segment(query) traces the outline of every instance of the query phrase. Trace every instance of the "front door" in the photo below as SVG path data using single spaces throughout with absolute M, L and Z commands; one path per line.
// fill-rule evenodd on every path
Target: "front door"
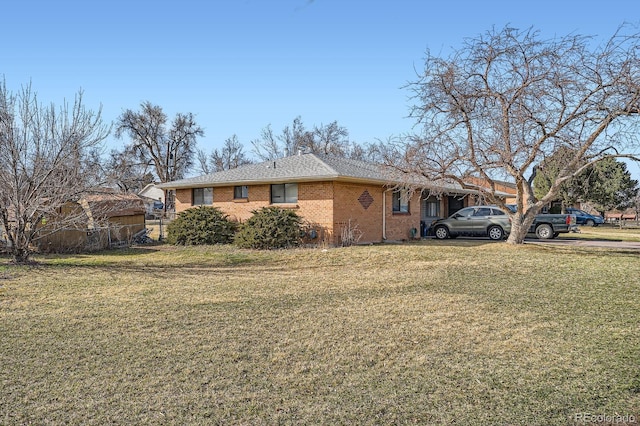
M 462 196 L 448 196 L 448 212 L 447 216 L 450 216 L 456 212 L 464 207 L 464 200 Z

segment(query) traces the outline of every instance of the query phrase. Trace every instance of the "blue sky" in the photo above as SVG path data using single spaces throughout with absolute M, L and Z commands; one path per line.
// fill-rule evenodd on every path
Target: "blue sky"
M 0 74 L 14 91 L 30 81 L 41 102 L 60 104 L 64 99 L 71 99 L 81 87 L 86 105 L 96 110 L 102 104 L 104 120 L 114 122 L 124 109 L 137 109 L 143 100 L 162 106 L 171 118 L 176 112 L 193 112 L 206 133 L 198 145 L 207 151 L 220 146 L 225 139 L 236 133 L 248 152 L 251 140 L 259 137 L 261 129 L 270 123 L 277 133 L 299 115 L 307 127 L 336 120 L 349 130 L 352 141 L 365 143 L 410 131 L 414 123 L 407 117 L 409 92 L 402 86 L 415 78 L 415 69 L 420 69 L 426 49 L 444 54 L 460 45 L 464 38 L 476 36 L 494 26 L 535 27 L 546 37 L 576 33 L 608 38 L 622 22 L 640 23 L 640 4 L 637 0 L 581 1 L 565 0 L 511 1 L 325 0 L 179 0 L 41 1 L 23 0 L 3 4 Z M 108 147 L 120 147 L 125 143 L 110 136 Z

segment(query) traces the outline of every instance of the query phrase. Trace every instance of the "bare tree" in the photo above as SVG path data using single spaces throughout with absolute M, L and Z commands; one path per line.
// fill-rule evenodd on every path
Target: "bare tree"
M 270 124 L 261 130 L 261 137 L 252 141 L 251 143 L 253 147 L 252 150 L 258 159 L 265 161 L 269 161 L 286 156 L 273 132 Z
M 305 152 L 313 152 L 312 150 L 314 143 L 314 136 L 313 132 L 306 130 L 304 125 L 300 116 L 297 116 L 293 121 L 291 126 L 285 126 L 279 138 L 283 146 L 282 150 L 285 156 L 290 155 L 294 155 L 301 151 Z
M 302 119 L 298 116 L 293 121 L 291 126 L 285 126 L 280 135 L 274 135 L 270 124 L 261 131 L 261 138 L 252 141 L 253 149 L 253 153 L 260 159 L 264 161 L 268 161 L 292 155 L 308 146 L 312 145 L 313 133 L 305 129 Z
M 232 169 L 251 163 L 251 161 L 244 152 L 242 144 L 239 141 L 236 134 L 225 140 L 224 145 L 221 149 L 215 149 L 208 155 L 202 150 L 198 150 L 197 155 L 200 171 L 205 174 Z
M 543 40 L 539 33 L 531 29 L 523 31 L 507 27 L 465 41 L 463 46 L 445 59 L 427 53 L 424 71 L 415 82 L 409 84 L 415 103 L 410 111 L 422 130 L 418 135 L 404 137 L 387 147 L 386 158 L 397 168 L 408 173 L 418 173 L 434 181 L 454 181 L 467 188 L 474 188 L 467 182 L 470 177 L 486 182 L 486 188 L 480 189 L 485 199 L 505 207 L 496 190 L 495 180 L 509 178 L 516 182 L 517 213 L 510 213 L 512 228 L 508 243 L 521 243 L 539 210 L 556 197 L 562 185 L 590 165 L 606 157 L 632 157 L 637 145 L 640 82 L 639 33 L 626 34 L 623 26 L 605 43 L 594 47 L 595 39 L 578 35 Z M 546 193 L 536 200 L 532 186 L 535 167 L 563 147 L 574 154 L 559 171 Z
M 327 125 L 322 125 L 314 127 L 313 137 L 312 141 L 313 145 L 310 147 L 310 152 L 313 152 L 336 156 L 345 157 L 349 156 L 351 149 L 348 130 L 344 127 L 339 125 L 337 121 L 334 121 Z
M 33 243 L 46 232 L 53 232 L 87 219 L 83 212 L 72 209 L 65 215 L 60 214 L 67 205 L 76 202 L 99 184 L 102 178 L 100 168 L 96 164 L 97 153 L 110 128 L 102 123 L 101 111 L 95 112 L 85 109 L 82 100 L 82 92 L 78 93 L 72 106 L 66 103 L 58 109 L 53 105 L 45 106 L 38 104 L 36 96 L 29 85 L 16 94 L 9 92 L 4 81 L 0 87 L 0 217 L 8 242 L 8 248 L 15 263 L 28 263 Z
M 208 174 L 213 173 L 215 168 L 209 155 L 205 151 L 201 149 L 197 149 L 196 155 L 198 164 L 199 173 L 204 174 Z M 211 156 L 214 154 L 212 152 Z
M 125 133 L 132 139 L 128 147 L 137 155 L 139 160 L 153 166 L 156 175 L 160 182 L 167 182 L 178 179 L 183 178 L 193 164 L 196 147 L 197 137 L 202 137 L 204 133 L 203 129 L 196 124 L 193 114 L 189 113 L 185 114 L 180 113 L 176 115 L 169 128 L 167 128 L 168 118 L 160 106 L 154 105 L 147 101 L 141 104 L 141 111 L 125 110 L 119 118 L 116 129 L 116 137 L 121 138 Z M 165 209 L 170 202 L 170 197 L 165 193 Z
M 114 149 L 109 154 L 106 164 L 106 174 L 108 184 L 119 189 L 122 193 L 137 193 L 143 189 L 147 184 L 154 182 L 154 176 L 151 172 L 149 163 L 138 156 L 131 147 L 125 147 L 122 151 Z
M 353 142 L 351 148 L 349 158 L 376 163 L 380 164 L 385 163 L 385 157 L 383 153 L 386 147 L 385 143 L 379 140 L 375 143 L 368 143 L 360 144 Z
M 314 126 L 312 131 L 306 130 L 301 118 L 297 116 L 291 126 L 285 126 L 280 135 L 274 135 L 270 125 L 262 130 L 261 139 L 252 140 L 254 154 L 262 160 L 267 161 L 295 154 L 299 152 L 312 153 L 342 157 L 350 157 L 359 158 L 366 153 L 365 149 L 354 143 L 350 142 L 348 130 L 334 121 L 327 125 Z

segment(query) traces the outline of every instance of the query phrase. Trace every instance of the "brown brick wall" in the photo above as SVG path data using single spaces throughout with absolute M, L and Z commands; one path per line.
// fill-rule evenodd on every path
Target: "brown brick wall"
M 303 219 L 305 226 L 316 230 L 318 234 L 318 240 L 327 239 L 328 244 L 333 244 L 333 182 L 300 182 L 298 186 L 298 202 L 294 204 L 287 204 L 281 206 L 294 209 Z M 218 207 L 233 220 L 244 221 L 251 217 L 253 211 L 270 205 L 270 184 L 248 186 L 248 198 L 244 200 L 234 200 L 234 187 L 215 187 L 213 191 L 214 206 Z M 178 213 L 192 207 L 192 189 L 178 189 L 176 193 L 176 212 Z
M 252 216 L 252 211 L 269 205 L 270 201 L 270 185 L 250 185 L 248 188 L 248 199 L 242 199 L 234 200 L 234 187 L 218 187 L 214 188 L 214 205 L 222 209 L 233 220 L 242 222 L 248 219 Z
M 334 245 L 333 213 L 334 199 L 334 182 L 314 182 L 312 183 L 300 183 L 298 186 L 298 204 L 299 208 L 298 213 L 303 219 L 305 225 L 312 229 L 316 230 L 318 234 L 317 242 L 321 242 Z
M 318 241 L 323 241 L 333 245 L 341 245 L 341 230 L 350 224 L 360 232 L 360 243 L 379 242 L 383 240 L 383 202 L 382 197 L 386 196 L 386 240 L 405 240 L 409 238 L 411 228 L 420 229 L 420 193 L 415 193 L 410 199 L 410 214 L 392 214 L 392 192 L 379 185 L 336 182 L 300 182 L 298 186 L 298 202 L 294 205 L 284 205 L 288 208 L 293 208 L 303 219 L 306 225 L 318 232 Z M 270 185 L 249 185 L 247 200 L 233 200 L 233 187 L 214 187 L 214 205 L 220 208 L 234 220 L 245 221 L 252 215 L 251 211 L 270 205 Z M 176 212 L 180 212 L 192 207 L 192 189 L 178 189 L 176 193 Z M 358 199 L 366 199 L 365 190 L 371 198 L 367 209 Z
M 385 193 L 386 199 L 386 239 L 390 241 L 408 240 L 411 236 L 410 232 L 412 228 L 416 228 L 416 237 L 419 237 L 421 213 L 421 194 L 418 192 L 413 193 L 409 201 L 409 213 L 393 213 L 392 196 L 393 191 L 388 191 Z
M 192 189 L 177 189 L 175 196 L 175 209 L 176 213 L 180 213 L 188 208 L 192 207 Z
M 356 227 L 362 234 L 359 242 L 363 243 L 372 242 L 378 242 L 382 241 L 382 201 L 383 187 L 374 185 L 358 184 L 351 184 L 335 182 L 334 187 L 335 198 L 333 228 L 334 226 L 334 244 L 341 244 L 340 236 L 343 228 L 348 227 L 351 220 L 351 228 Z M 371 203 L 366 209 L 358 199 L 367 191 L 371 198 Z

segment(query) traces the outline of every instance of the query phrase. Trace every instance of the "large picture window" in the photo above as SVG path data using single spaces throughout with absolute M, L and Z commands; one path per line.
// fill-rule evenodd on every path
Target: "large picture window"
M 392 199 L 393 213 L 409 213 L 409 195 L 408 191 L 404 190 L 398 190 L 393 192 Z
M 289 183 L 287 184 L 275 184 L 271 185 L 271 204 L 286 203 L 296 203 L 298 200 L 298 183 Z
M 193 205 L 213 205 L 213 188 L 193 188 Z

